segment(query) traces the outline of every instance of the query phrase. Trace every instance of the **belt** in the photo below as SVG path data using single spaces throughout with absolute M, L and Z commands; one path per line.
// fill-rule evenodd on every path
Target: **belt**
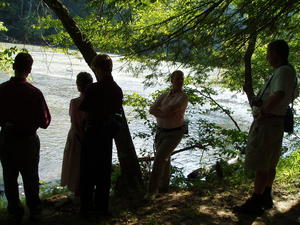
M 160 131 L 168 132 L 180 130 L 184 127 L 184 125 L 179 127 L 173 128 L 164 128 L 158 127 L 156 128 Z

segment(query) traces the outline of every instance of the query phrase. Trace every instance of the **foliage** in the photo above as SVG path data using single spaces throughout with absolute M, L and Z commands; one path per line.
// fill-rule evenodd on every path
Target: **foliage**
M 50 183 L 45 183 L 40 186 L 40 194 L 41 198 L 46 198 L 59 194 L 65 194 L 70 192 L 65 188 L 60 186 L 59 182 L 57 180 L 56 182 Z
M 132 60 L 142 62 L 139 66 L 142 71 L 146 64 L 152 72 L 147 77 L 147 83 L 151 83 L 151 79 L 155 79 L 159 76 L 166 76 L 159 69 L 166 61 L 178 66 L 190 68 L 190 74 L 200 85 L 208 78 L 210 74 L 216 67 L 221 69 L 215 81 L 232 90 L 237 90 L 241 91 L 244 79 L 243 57 L 246 49 L 250 34 L 256 33 L 258 37 L 255 51 L 252 60 L 253 88 L 258 89 L 270 73 L 270 69 L 265 60 L 266 45 L 270 40 L 281 38 L 289 41 L 292 51 L 291 62 L 298 64 L 296 60 L 299 56 L 299 28 L 298 24 L 300 3 L 298 1 L 280 0 L 258 0 L 254 1 L 230 0 L 211 1 L 207 0 L 190 0 L 186 1 L 176 0 L 167 1 L 161 0 L 113 0 L 89 0 L 83 8 L 83 16 L 75 14 L 75 19 L 81 30 L 85 33 L 96 48 L 103 52 L 111 52 L 125 55 L 127 60 Z M 49 14 L 48 16 L 40 20 L 39 29 L 50 31 L 54 29 L 56 33 L 43 37 L 55 45 L 70 47 L 72 43 L 67 33 L 63 30 L 59 20 Z
M 238 130 L 219 126 L 212 122 L 207 121 L 207 119 L 200 119 L 204 116 L 215 111 L 223 112 L 229 109 L 220 108 L 220 105 L 214 105 L 215 102 L 212 96 L 216 94 L 213 89 L 207 87 L 203 87 L 200 89 L 193 87 L 193 83 L 188 77 L 185 81 L 184 91 L 188 94 L 189 98 L 190 106 L 187 110 L 186 117 L 189 118 L 190 123 L 189 134 L 184 136 L 182 148 L 190 148 L 190 151 L 199 151 L 199 149 L 205 153 L 205 155 L 209 155 L 211 162 L 222 159 L 228 159 L 237 156 L 244 150 L 246 143 L 246 133 Z M 135 120 L 142 121 L 143 129 L 134 130 L 133 137 L 136 138 L 141 139 L 145 147 L 142 147 L 139 151 L 142 157 L 146 157 L 153 156 L 152 144 L 153 142 L 153 136 L 156 130 L 156 124 L 155 122 L 148 112 L 149 105 L 162 93 L 169 90 L 169 88 L 157 91 L 152 94 L 149 99 L 136 93 L 129 95 L 125 95 L 124 104 L 132 108 L 131 113 L 135 119 Z M 147 180 L 152 166 L 148 160 L 141 162 L 141 165 L 145 180 Z M 180 186 L 184 185 L 184 181 L 181 179 L 183 176 L 178 169 L 176 173 L 172 176 L 175 178 L 173 182 Z M 203 158 L 199 158 L 199 164 L 204 166 Z
M 15 54 L 19 53 L 20 52 L 27 52 L 27 50 L 23 48 L 24 49 L 20 49 L 15 46 L 13 47 L 1 49 L 0 47 L 0 70 L 2 71 L 11 73 L 12 71 L 12 66 L 14 58 L 13 58 Z
M 8 30 L 4 25 L 4 23 L 0 21 L 0 31 L 7 31 Z
M 285 183 L 297 185 L 300 181 L 299 179 L 300 175 L 300 149 L 298 149 L 286 157 L 281 158 L 277 167 L 277 172 L 276 179 L 275 181 L 279 183 Z

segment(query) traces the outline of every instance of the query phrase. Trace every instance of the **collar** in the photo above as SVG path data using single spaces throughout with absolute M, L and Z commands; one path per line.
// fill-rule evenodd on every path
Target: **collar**
M 11 76 L 10 80 L 15 82 L 24 83 L 27 81 L 26 78 L 20 77 L 14 77 L 16 76 L 12 77 Z
M 109 82 L 114 81 L 113 76 L 104 76 L 101 80 L 100 82 Z

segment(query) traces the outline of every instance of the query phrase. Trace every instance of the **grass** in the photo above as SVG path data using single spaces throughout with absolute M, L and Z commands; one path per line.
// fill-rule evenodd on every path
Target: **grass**
M 298 149 L 285 158 L 280 159 L 280 160 L 277 167 L 277 173 L 275 181 L 275 183 L 283 185 L 287 185 L 291 188 L 295 188 L 299 187 L 300 183 L 300 149 Z

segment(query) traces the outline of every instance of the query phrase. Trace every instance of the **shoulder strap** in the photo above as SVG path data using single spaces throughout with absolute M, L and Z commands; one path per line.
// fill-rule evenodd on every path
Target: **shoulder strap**
M 260 101 L 261 100 L 266 90 L 270 84 L 272 79 L 273 79 L 274 75 L 274 72 L 273 74 L 268 81 L 265 87 L 259 97 Z

